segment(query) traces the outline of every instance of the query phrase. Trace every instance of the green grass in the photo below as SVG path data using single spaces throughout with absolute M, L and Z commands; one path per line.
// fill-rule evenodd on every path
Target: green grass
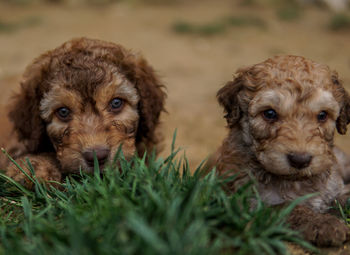
M 336 205 L 334 209 L 339 213 L 342 219 L 346 222 L 349 227 L 350 225 L 350 198 L 348 198 L 344 206 L 343 206 L 337 201 L 336 200 Z
M 40 24 L 41 23 L 41 19 L 38 17 L 28 17 L 28 18 L 20 20 L 16 22 L 8 22 L 2 21 L 0 18 L 0 33 L 12 33 L 24 28 L 36 26 Z
M 302 7 L 301 7 L 299 2 L 295 0 L 274 0 L 276 7 L 276 12 L 277 16 L 280 20 L 287 21 L 293 21 L 299 19 L 302 15 Z
M 176 21 L 172 26 L 172 30 L 177 33 L 180 34 L 191 34 L 203 36 L 210 36 L 214 35 L 221 34 L 226 31 L 227 25 L 221 22 L 215 22 L 204 24 L 194 24 L 189 22 L 183 21 Z
M 330 29 L 335 31 L 346 30 L 350 30 L 350 15 L 342 13 L 339 13 L 332 16 L 330 21 L 329 24 Z
M 262 19 L 258 17 L 246 15 L 244 16 L 230 16 L 225 19 L 228 25 L 237 27 L 242 26 L 250 26 L 260 28 L 265 28 L 266 26 L 265 21 Z
M 221 34 L 225 32 L 232 27 L 250 27 L 265 28 L 265 24 L 264 20 L 260 19 L 259 17 L 249 16 L 229 16 L 221 19 L 206 23 L 198 24 L 193 23 L 184 21 L 179 21 L 175 22 L 172 26 L 172 30 L 177 33 L 182 34 L 191 34 L 203 36 L 211 36 Z
M 67 177 L 60 190 L 46 187 L 35 180 L 35 190 L 31 192 L 3 175 L 0 184 L 0 254 L 163 254 L 247 254 L 287 254 L 285 241 L 293 242 L 313 249 L 310 245 L 304 242 L 295 231 L 290 230 L 285 223 L 286 216 L 297 202 L 280 211 L 264 206 L 256 194 L 252 185 L 247 185 L 234 194 L 229 193 L 222 189 L 225 182 L 217 176 L 214 170 L 204 177 L 200 167 L 191 175 L 186 159 L 175 160 L 176 151 L 165 159 L 155 159 L 154 155 L 147 160 L 135 157 L 128 162 L 119 151 L 116 158 L 120 166 L 110 167 L 102 177 L 97 167 L 93 175 L 82 174 L 75 176 Z M 249 201 L 253 198 L 258 200 L 257 208 L 251 208 Z

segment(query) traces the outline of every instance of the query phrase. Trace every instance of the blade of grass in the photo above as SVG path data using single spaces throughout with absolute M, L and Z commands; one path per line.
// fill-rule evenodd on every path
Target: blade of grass
M 19 164 L 7 153 L 5 149 L 1 148 L 2 152 L 6 155 L 13 164 L 15 164 L 16 167 L 28 178 L 31 182 L 35 183 L 34 179 L 25 171 L 23 170 L 21 166 L 19 166 Z
M 32 196 L 32 193 L 20 184 L 11 178 L 7 176 L 4 174 L 0 173 L 0 178 L 1 178 L 10 183 L 15 187 L 22 193 L 29 197 Z

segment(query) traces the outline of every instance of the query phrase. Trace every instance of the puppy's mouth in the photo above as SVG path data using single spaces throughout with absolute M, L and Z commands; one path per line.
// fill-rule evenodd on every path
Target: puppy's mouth
M 96 162 L 100 169 L 104 168 L 108 162 L 108 159 L 103 159 L 105 160 L 96 160 Z M 94 160 L 90 161 L 86 161 L 85 159 L 85 163 L 88 168 L 94 168 L 95 166 L 95 162 Z
M 87 162 L 86 167 L 89 171 L 93 171 L 95 168 L 95 167 L 94 163 L 90 164 L 92 163 L 88 163 Z M 102 171 L 106 168 L 107 164 L 108 163 L 98 163 L 98 168 L 99 166 L 100 171 Z
M 80 164 L 80 168 L 81 168 L 83 172 L 91 174 L 95 172 L 95 171 L 99 171 L 102 175 L 110 166 L 111 162 L 109 161 L 107 161 L 103 163 L 98 163 L 98 170 L 95 166 L 94 163 L 89 163 L 89 164 L 85 161 L 84 161 Z

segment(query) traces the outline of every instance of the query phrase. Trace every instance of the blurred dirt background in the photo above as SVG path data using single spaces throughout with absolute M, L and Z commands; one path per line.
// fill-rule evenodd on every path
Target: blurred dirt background
M 292 0 L 222 0 L 218 1 L 200 0 L 174 1 L 162 0 L 117 1 L 101 0 L 75 0 L 45 2 L 32 0 L 0 1 L 0 66 L 1 138 L 6 139 L 7 126 L 4 106 L 15 88 L 25 67 L 38 55 L 74 37 L 85 36 L 115 42 L 142 53 L 154 67 L 168 88 L 167 111 L 162 117 L 165 139 L 163 155 L 168 155 L 174 129 L 178 130 L 176 145 L 184 148 L 192 166 L 196 166 L 219 146 L 226 133 L 222 109 L 218 106 L 215 96 L 218 89 L 231 78 L 237 68 L 253 64 L 277 54 L 290 54 L 301 55 L 326 64 L 338 71 L 345 84 L 350 87 L 350 20 L 346 13 L 336 13 L 322 4 L 313 4 L 303 5 Z M 350 154 L 350 136 L 342 136 L 337 143 Z
M 215 94 L 232 76 L 237 68 L 257 63 L 277 54 L 288 54 L 301 55 L 319 62 L 325 63 L 337 71 L 350 92 L 350 21 L 349 10 L 340 6 L 327 5 L 326 1 L 260 0 L 128 0 L 121 1 L 99 0 L 53 0 L 49 1 L 33 0 L 0 0 L 0 124 L 1 141 L 7 140 L 9 127 L 6 117 L 6 103 L 11 94 L 16 88 L 24 68 L 38 55 L 61 44 L 65 41 L 75 37 L 85 36 L 119 43 L 144 55 L 157 71 L 167 87 L 167 113 L 162 118 L 165 141 L 163 155 L 169 154 L 173 132 L 177 129 L 176 145 L 184 149 L 192 167 L 196 166 L 219 146 L 226 133 L 222 109 L 217 105 Z M 337 144 L 350 154 L 350 135 L 337 137 Z

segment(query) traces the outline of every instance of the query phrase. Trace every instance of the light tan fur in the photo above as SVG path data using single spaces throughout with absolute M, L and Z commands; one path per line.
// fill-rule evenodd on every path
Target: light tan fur
M 280 205 L 310 193 L 318 193 L 313 197 L 303 203 L 317 213 L 323 213 L 327 211 L 334 200 L 345 192 L 343 178 L 349 175 L 350 169 L 344 162 L 346 155 L 333 145 L 333 140 L 335 129 L 344 134 L 350 117 L 349 112 L 349 96 L 339 81 L 337 73 L 332 71 L 325 65 L 319 64 L 301 57 L 293 56 L 278 56 L 244 69 L 240 69 L 232 82 L 228 82 L 218 93 L 218 100 L 225 109 L 226 117 L 229 127 L 229 134 L 217 154 L 217 167 L 220 175 L 238 175 L 230 187 L 234 191 L 253 177 L 262 200 L 269 205 Z M 296 166 L 293 155 L 298 155 L 312 159 Z M 273 120 L 267 115 L 273 110 L 277 117 Z M 346 236 L 346 229 L 342 227 L 344 233 L 340 235 L 343 241 Z M 325 112 L 328 117 L 324 120 L 318 117 Z

